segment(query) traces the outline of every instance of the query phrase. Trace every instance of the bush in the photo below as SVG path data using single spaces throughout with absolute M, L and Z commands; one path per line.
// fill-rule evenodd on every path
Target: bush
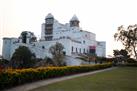
M 0 59 L 0 68 L 7 68 L 9 65 L 9 61 L 4 59 Z
M 136 67 L 137 67 L 137 63 L 126 63 L 125 66 Z
M 12 87 L 16 85 L 17 85 L 29 82 L 45 79 L 50 78 L 58 77 L 68 75 L 84 72 L 87 72 L 95 70 L 107 68 L 112 66 L 112 64 L 108 63 L 105 64 L 91 65 L 76 66 L 72 66 L 56 67 L 44 67 L 36 68 L 20 69 L 9 69 L 0 73 L 0 89 L 2 89 Z
M 119 66 L 128 66 L 133 67 L 137 67 L 137 61 L 136 60 L 132 58 L 128 58 L 124 64 L 120 64 Z
M 127 58 L 127 63 L 137 63 L 137 61 L 135 59 L 131 58 L 129 58 L 128 60 Z

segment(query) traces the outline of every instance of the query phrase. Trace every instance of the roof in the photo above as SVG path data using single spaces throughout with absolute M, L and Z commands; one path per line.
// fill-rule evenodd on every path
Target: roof
M 79 20 L 75 14 L 71 19 L 70 21 L 79 21 Z

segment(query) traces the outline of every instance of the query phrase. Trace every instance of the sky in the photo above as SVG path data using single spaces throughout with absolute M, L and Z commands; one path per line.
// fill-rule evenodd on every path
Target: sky
M 23 31 L 29 31 L 34 32 L 35 36 L 36 35 L 39 39 L 41 35 L 41 25 L 44 21 L 45 17 L 48 13 L 51 13 L 55 16 L 53 17 L 59 21 L 59 22 L 64 24 L 69 22 L 69 21 L 72 17 L 74 14 L 79 18 L 80 22 L 80 27 L 84 30 L 95 33 L 96 35 L 96 40 L 101 41 L 106 41 L 106 50 L 107 54 L 105 55 L 113 55 L 113 50 L 115 49 L 119 49 L 123 48 L 122 44 L 119 42 L 114 41 L 113 35 L 117 32 L 117 27 L 121 26 L 119 25 L 124 25 L 126 28 L 128 25 L 132 25 L 137 24 L 137 0 L 0 0 L 0 56 L 2 53 L 2 38 L 5 37 L 19 37 L 20 33 Z

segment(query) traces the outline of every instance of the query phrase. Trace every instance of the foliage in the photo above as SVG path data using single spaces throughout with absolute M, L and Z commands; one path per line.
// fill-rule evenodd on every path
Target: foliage
M 65 62 L 63 61 L 64 57 L 63 50 L 64 48 L 62 44 L 57 42 L 55 45 L 51 46 L 49 50 L 53 57 L 53 61 L 55 66 L 65 66 Z
M 95 54 L 90 54 L 86 55 L 82 55 L 79 57 L 77 57 L 77 58 L 82 60 L 86 62 L 89 62 L 90 65 L 90 62 L 100 63 L 101 64 L 107 62 L 108 62 L 106 57 L 100 57 Z
M 129 53 L 125 50 L 123 49 L 119 50 L 121 51 L 117 50 L 113 50 L 113 55 L 116 57 L 120 57 L 125 61 L 131 56 L 127 54 Z
M 43 58 L 45 59 L 36 59 L 35 66 L 33 67 L 42 67 L 55 66 L 53 60 L 51 58 L 47 57 Z
M 31 52 L 27 47 L 23 46 L 18 46 L 20 47 L 16 49 L 12 57 L 11 62 L 11 66 L 14 68 L 27 68 L 32 67 L 35 61 L 34 62 L 35 56 L 35 54 L 31 53 Z
M 129 58 L 131 56 L 127 54 L 129 53 L 125 50 L 123 49 L 120 50 L 120 51 L 121 56 L 122 55 L 124 56 L 122 57 Z
M 0 59 L 0 68 L 7 68 L 9 65 L 9 61 L 4 59 Z
M 47 57 L 45 59 L 47 67 L 48 66 L 55 66 L 53 60 L 51 58 Z
M 137 63 L 137 61 L 134 60 L 136 59 L 130 58 L 126 61 L 129 63 Z
M 124 65 L 128 66 L 132 66 L 135 67 L 133 66 L 137 67 L 137 61 L 135 59 L 131 58 L 130 58 L 126 61 L 128 62 Z
M 119 50 L 113 50 L 113 54 L 116 58 L 117 55 L 121 55 L 120 54 Z
M 120 40 L 125 47 L 125 48 L 128 52 L 132 54 L 133 52 L 136 59 L 137 61 L 137 50 L 136 52 L 137 48 L 136 50 L 137 46 L 137 24 L 133 25 L 129 25 L 126 30 L 123 26 L 118 27 L 118 31 L 119 32 L 115 33 L 114 37 L 118 42 Z
M 130 56 L 129 54 L 128 56 L 128 52 L 126 50 L 122 49 L 120 51 L 118 50 L 113 50 L 113 54 L 115 57 L 113 61 L 113 63 L 116 67 L 116 65 L 121 65 L 125 64 Z M 123 62 L 124 62 L 124 63 L 123 64 Z
M 96 57 L 96 60 L 101 64 L 105 62 L 107 62 L 107 58 L 105 57 Z
M 9 69 L 5 71 L 0 73 L 0 89 L 2 89 L 12 87 L 16 85 L 17 85 L 29 82 L 40 80 L 48 78 L 50 78 L 62 76 L 74 74 L 83 72 L 87 72 L 95 70 L 107 68 L 112 66 L 111 62 L 106 64 L 90 65 L 76 66 L 72 66 L 56 67 L 44 67 L 36 68 L 20 69 Z

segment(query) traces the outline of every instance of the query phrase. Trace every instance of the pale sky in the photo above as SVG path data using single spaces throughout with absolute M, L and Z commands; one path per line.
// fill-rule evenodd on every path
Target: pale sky
M 96 39 L 99 41 L 106 41 L 107 56 L 108 55 L 112 55 L 114 49 L 121 49 L 122 45 L 119 44 L 121 43 L 114 42 L 114 40 L 113 36 L 116 31 L 118 26 L 123 25 L 125 26 L 137 24 L 137 0 L 0 0 L 0 54 L 2 54 L 2 38 L 5 37 L 18 37 L 22 31 L 32 31 L 38 37 L 40 37 L 41 33 L 41 25 L 44 21 L 45 17 L 48 13 L 52 13 L 56 19 L 60 22 L 64 24 L 69 22 L 69 21 L 74 14 L 76 14 L 80 21 L 80 27 L 84 30 L 92 32 L 96 34 Z

